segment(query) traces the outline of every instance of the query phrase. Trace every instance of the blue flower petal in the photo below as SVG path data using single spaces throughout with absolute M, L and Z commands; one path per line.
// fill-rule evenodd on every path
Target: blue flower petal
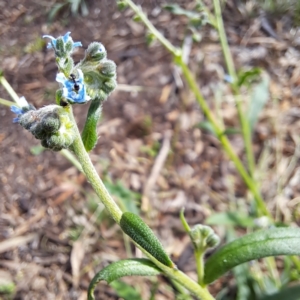
M 75 47 L 80 47 L 82 46 L 81 42 L 73 42 L 73 40 L 71 36 L 70 37 L 71 32 L 67 32 L 62 38 L 65 45 L 68 41 L 71 41 L 72 43 L 72 49 L 77 48 Z M 61 37 L 55 38 L 53 36 L 47 35 L 43 35 L 43 38 L 47 38 L 51 39 L 51 43 L 50 41 L 47 45 L 48 50 L 49 49 L 51 48 L 56 49 L 57 39 Z
M 70 103 L 84 103 L 91 99 L 86 93 L 86 88 L 83 80 L 84 78 L 82 71 L 79 69 L 77 70 L 78 74 L 78 78 L 74 80 L 70 78 L 66 78 L 64 74 L 62 73 L 57 74 L 56 78 L 56 82 L 57 81 L 63 85 L 63 92 L 62 96 L 67 99 Z M 75 88 L 75 84 L 77 85 L 76 90 Z
M 33 106 L 26 101 L 25 97 L 21 96 L 18 102 L 18 104 L 23 107 L 20 107 L 13 105 L 10 107 L 11 111 L 17 115 L 17 117 L 13 119 L 13 123 L 18 123 L 19 121 L 19 117 L 26 112 L 30 110 L 35 110 L 34 106 Z
M 65 42 L 66 44 L 68 40 L 71 33 L 72 32 L 67 32 L 63 37 L 64 44 Z
M 73 45 L 73 49 L 77 47 L 82 47 L 82 43 L 80 42 L 74 42 Z
M 22 108 L 12 105 L 11 107 L 11 111 L 16 114 L 18 115 L 23 113 L 23 112 Z
M 51 40 L 52 41 L 47 44 L 47 49 L 51 49 L 52 48 L 54 49 L 56 46 L 56 39 L 52 36 L 48 35 L 44 35 L 41 37 L 46 38 L 50 38 Z

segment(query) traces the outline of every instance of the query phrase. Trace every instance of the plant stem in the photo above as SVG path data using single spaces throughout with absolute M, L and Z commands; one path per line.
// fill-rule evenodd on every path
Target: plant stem
M 5 106 L 9 106 L 9 107 L 15 104 L 14 102 L 1 98 L 0 99 L 0 104 L 4 105 Z
M 67 149 L 63 149 L 59 152 L 67 159 L 81 172 L 83 172 L 81 165 L 75 156 Z
M 203 286 L 204 270 L 204 252 L 203 250 L 199 251 L 200 250 L 195 250 L 194 252 L 195 256 L 196 266 L 198 278 L 198 284 L 202 286 Z
M 140 7 L 135 4 L 130 0 L 125 0 L 125 1 L 141 20 L 149 30 L 162 44 L 165 48 L 175 56 L 180 56 L 182 51 L 171 44 L 154 26 L 147 17 Z
M 20 103 L 19 98 L 15 91 L 14 90 L 2 74 L 0 77 L 0 82 L 3 86 L 14 101 L 18 104 Z
M 94 166 L 91 161 L 89 156 L 85 149 L 76 123 L 70 106 L 70 117 L 72 118 L 74 126 L 76 127 L 76 137 L 70 149 L 74 152 L 79 161 L 86 176 L 89 182 L 90 182 L 96 193 L 108 211 L 115 221 L 119 224 L 122 214 L 122 212 L 118 206 L 111 197 L 99 176 Z M 139 245 L 135 243 L 136 246 L 153 262 L 168 276 L 177 281 L 186 288 L 194 294 L 200 299 L 205 300 L 215 300 L 211 295 L 207 289 L 200 286 L 194 281 L 182 272 L 175 268 L 171 268 L 163 264 L 146 251 Z
M 214 7 L 215 11 L 216 23 L 216 28 L 218 31 L 221 45 L 222 49 L 228 72 L 232 80 L 231 86 L 233 93 L 235 97 L 235 101 L 241 126 L 245 147 L 246 155 L 248 164 L 249 174 L 253 179 L 253 175 L 255 167 L 255 162 L 251 138 L 251 130 L 247 119 L 243 111 L 242 104 L 242 100 L 240 94 L 237 78 L 237 74 L 235 68 L 232 56 L 229 47 L 225 31 L 225 29 L 222 17 L 220 2 L 219 0 L 213 0 Z
M 165 47 L 168 50 L 174 55 L 176 63 L 181 67 L 184 76 L 190 88 L 193 92 L 199 105 L 207 119 L 209 120 L 212 125 L 215 132 L 224 150 L 228 156 L 233 162 L 237 170 L 247 186 L 253 195 L 255 199 L 258 210 L 258 215 L 265 215 L 271 217 L 270 213 L 269 213 L 261 195 L 257 187 L 255 182 L 244 167 L 241 161 L 235 153 L 235 152 L 227 137 L 223 134 L 223 130 L 216 120 L 202 95 L 199 88 L 193 75 L 187 66 L 184 62 L 181 56 L 181 52 L 170 43 L 152 24 L 148 19 L 141 9 L 137 6 L 130 0 L 124 0 L 139 17 L 143 21 L 145 25 L 151 33 L 157 37 L 157 38 Z M 232 68 L 231 64 L 229 68 Z
M 94 189 L 96 193 L 114 220 L 119 224 L 122 214 L 122 212 L 108 192 L 98 174 L 92 163 L 88 154 L 85 149 L 77 126 L 72 112 L 70 107 L 70 115 L 72 119 L 77 132 L 76 137 L 70 149 L 72 150 L 79 161 L 82 167 L 82 169 L 90 183 Z
M 233 148 L 228 139 L 223 133 L 222 129 L 217 122 L 206 102 L 201 93 L 195 80 L 193 75 L 185 63 L 184 63 L 181 58 L 175 61 L 180 65 L 184 76 L 190 88 L 195 95 L 197 101 L 204 114 L 210 122 L 224 150 L 228 156 L 233 162 L 237 170 L 243 179 L 245 183 L 254 196 L 258 209 L 259 213 L 270 217 L 270 214 L 266 207 L 261 195 L 257 188 L 256 184 L 252 178 L 251 178 L 233 149 Z

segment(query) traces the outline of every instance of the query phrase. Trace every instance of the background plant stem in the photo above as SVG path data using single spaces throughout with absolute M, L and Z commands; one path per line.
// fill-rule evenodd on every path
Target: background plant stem
M 19 105 L 20 101 L 19 102 L 19 98 L 18 96 L 14 90 L 3 75 L 0 75 L 0 82 L 2 85 L 6 90 L 13 100 Z
M 213 0 L 214 7 L 215 11 L 216 24 L 216 28 L 218 31 L 221 45 L 228 73 L 231 77 L 232 81 L 231 85 L 233 93 L 235 97 L 235 101 L 240 122 L 244 141 L 246 154 L 248 165 L 249 173 L 252 178 L 254 173 L 255 163 L 254 155 L 252 146 L 250 125 L 246 117 L 242 107 L 242 99 L 241 97 L 237 79 L 237 76 L 233 60 L 229 47 L 225 31 L 224 23 L 223 22 L 221 8 L 219 0 Z
M 176 63 L 178 64 L 181 69 L 189 87 L 193 92 L 199 105 L 202 110 L 204 114 L 211 124 L 224 150 L 233 162 L 237 170 L 254 197 L 257 207 L 258 215 L 265 215 L 270 217 L 270 214 L 258 189 L 255 182 L 249 174 L 236 154 L 234 150 L 227 137 L 223 133 L 223 129 L 218 123 L 216 119 L 211 111 L 202 95 L 194 77 L 188 67 L 184 62 L 181 56 L 181 51 L 176 48 L 155 28 L 141 9 L 137 6 L 130 0 L 124 0 L 130 7 L 138 16 L 152 34 L 156 36 L 159 41 L 164 45 L 166 49 L 174 55 Z

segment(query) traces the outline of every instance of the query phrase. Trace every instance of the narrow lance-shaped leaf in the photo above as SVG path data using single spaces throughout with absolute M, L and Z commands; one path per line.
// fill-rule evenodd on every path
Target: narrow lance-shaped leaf
M 293 286 L 282 290 L 275 294 L 269 295 L 259 299 L 260 300 L 284 300 L 282 299 L 291 300 L 299 300 L 300 298 L 300 287 L 299 285 L 297 286 Z
M 97 142 L 98 138 L 97 133 L 97 124 L 100 118 L 102 109 L 102 102 L 100 99 L 96 99 L 91 102 L 91 103 L 89 108 L 85 125 L 82 134 L 82 138 L 85 148 L 87 151 L 91 151 L 95 146 Z
M 204 283 L 209 284 L 231 269 L 236 266 L 249 261 L 270 256 L 285 255 L 300 255 L 300 229 L 296 228 L 274 228 L 276 229 L 262 230 L 249 234 L 237 239 L 221 248 L 211 256 L 210 256 L 205 265 L 205 270 Z
M 113 263 L 103 269 L 95 275 L 90 284 L 88 290 L 88 300 L 94 300 L 94 290 L 96 286 L 99 282 L 103 280 L 109 283 L 115 280 L 125 276 L 155 276 L 160 274 L 161 272 L 150 260 L 146 259 L 127 259 L 125 260 L 121 260 Z
M 149 227 L 139 216 L 133 213 L 129 212 L 125 212 L 122 216 L 120 222 L 120 226 L 125 233 L 130 237 L 139 245 L 160 262 L 165 265 L 169 267 L 174 267 L 174 264 L 170 258 L 165 251 L 162 245 L 151 229 Z
M 254 89 L 251 96 L 248 116 L 248 120 L 251 131 L 253 131 L 253 130 L 258 119 L 258 117 L 260 113 L 264 107 L 269 97 L 269 78 L 265 77 Z

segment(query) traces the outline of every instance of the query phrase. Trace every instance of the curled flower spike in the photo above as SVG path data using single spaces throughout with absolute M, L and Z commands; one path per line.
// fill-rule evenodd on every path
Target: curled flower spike
M 52 36 L 48 35 L 44 35 L 43 38 L 50 38 L 51 40 L 52 41 L 47 44 L 47 48 L 49 49 L 53 48 L 55 50 L 57 47 L 57 40 L 61 38 L 64 43 L 65 45 L 67 42 L 71 42 L 72 44 L 72 50 L 77 47 L 82 47 L 82 43 L 80 42 L 73 42 L 73 40 L 70 36 L 70 33 L 72 32 L 68 32 L 63 36 L 61 37 L 61 36 L 56 39 Z
M 35 110 L 35 107 L 27 102 L 25 98 L 26 97 L 21 97 L 19 100 L 21 107 L 20 107 L 13 105 L 11 107 L 11 111 L 17 115 L 17 117 L 13 119 L 13 123 L 19 123 L 20 117 L 22 115 L 30 110 Z
M 71 103 L 78 103 L 82 104 L 85 103 L 91 99 L 87 94 L 85 85 L 83 81 L 84 77 L 83 76 L 83 72 L 79 69 L 77 70 L 78 76 L 76 80 L 75 75 L 71 74 L 71 78 L 67 79 L 63 73 L 58 73 L 55 80 L 63 85 L 63 91 L 62 96 L 66 99 Z

